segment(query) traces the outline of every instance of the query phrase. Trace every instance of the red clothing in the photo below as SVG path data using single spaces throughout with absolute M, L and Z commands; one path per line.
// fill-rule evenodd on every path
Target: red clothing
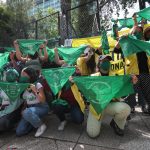
M 70 105 L 74 105 L 78 103 L 77 102 L 72 92 L 71 88 L 70 88 L 66 90 L 64 89 L 63 89 L 61 94 L 60 97 L 62 99 L 67 101 Z

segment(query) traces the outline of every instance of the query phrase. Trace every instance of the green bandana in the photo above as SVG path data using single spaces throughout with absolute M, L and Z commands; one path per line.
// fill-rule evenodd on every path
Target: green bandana
M 105 71 L 109 71 L 110 66 L 110 62 L 109 61 L 105 61 L 100 64 L 100 68 L 104 70 Z
M 19 83 L 29 83 L 29 78 L 24 76 L 21 76 L 19 79 Z
M 74 81 L 78 87 L 81 92 L 91 104 L 97 113 L 98 114 L 100 114 L 107 106 L 113 98 L 119 98 L 126 95 L 134 93 L 133 86 L 131 82 L 131 77 L 129 76 L 91 76 L 87 77 L 74 77 Z
M 132 35 L 136 37 L 136 39 L 137 39 L 141 40 L 143 36 L 143 33 L 139 32 L 136 32 Z
M 0 87 L 6 94 L 9 98 L 10 100 L 15 101 L 15 100 L 20 98 L 21 93 L 30 85 L 28 84 L 15 83 L 1 82 L 0 83 Z

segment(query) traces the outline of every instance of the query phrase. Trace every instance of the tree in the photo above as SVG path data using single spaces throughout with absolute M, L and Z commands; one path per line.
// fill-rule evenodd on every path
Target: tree
M 11 15 L 10 16 L 11 13 L 7 11 L 5 6 L 3 4 L 0 8 L 0 45 L 3 46 L 7 44 L 8 40 L 7 40 L 10 35 L 11 37 L 12 33 L 12 29 L 10 25 L 11 21 L 10 23 Z
M 10 11 L 11 11 L 12 16 L 13 16 L 11 20 L 11 24 L 13 31 L 15 35 L 15 38 L 28 38 L 28 27 L 31 20 L 30 21 L 29 11 L 33 4 L 33 0 L 9 0 L 11 1 L 7 1 L 7 10 Z

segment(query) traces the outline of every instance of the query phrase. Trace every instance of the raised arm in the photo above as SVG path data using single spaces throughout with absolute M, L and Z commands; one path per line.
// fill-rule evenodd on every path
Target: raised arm
M 58 49 L 56 48 L 54 48 L 55 56 L 55 63 L 61 66 L 65 64 L 66 62 L 64 60 L 60 60 L 58 52 Z
M 48 61 L 48 53 L 46 48 L 47 44 L 47 40 L 44 45 L 43 43 L 40 47 L 39 56 L 40 56 L 40 60 L 45 61 L 45 62 Z M 44 52 L 44 56 L 42 56 L 42 49 Z
M 22 57 L 22 53 L 20 52 L 19 45 L 16 39 L 14 42 L 14 47 L 16 51 L 16 56 L 19 61 L 25 62 L 29 59 Z

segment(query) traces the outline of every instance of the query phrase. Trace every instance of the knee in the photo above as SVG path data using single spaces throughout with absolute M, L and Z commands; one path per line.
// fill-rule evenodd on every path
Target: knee
M 24 135 L 24 131 L 20 128 L 17 127 L 16 130 L 16 136 L 18 136 L 19 137 Z
M 125 118 L 127 118 L 129 115 L 131 111 L 131 107 L 127 104 L 126 103 L 122 103 L 120 107 L 120 111 L 118 113 L 118 117 L 120 117 L 120 119 Z
M 32 115 L 32 111 L 28 108 L 26 108 L 22 113 L 23 118 L 25 119 Z
M 75 116 L 73 119 L 73 121 L 77 124 L 82 124 L 84 120 L 84 115 L 82 114 L 78 116 Z
M 86 130 L 89 137 L 94 138 L 96 138 L 98 135 L 99 137 L 101 125 L 101 119 L 100 121 L 98 120 L 89 112 L 88 118 L 87 121 L 87 126 Z

